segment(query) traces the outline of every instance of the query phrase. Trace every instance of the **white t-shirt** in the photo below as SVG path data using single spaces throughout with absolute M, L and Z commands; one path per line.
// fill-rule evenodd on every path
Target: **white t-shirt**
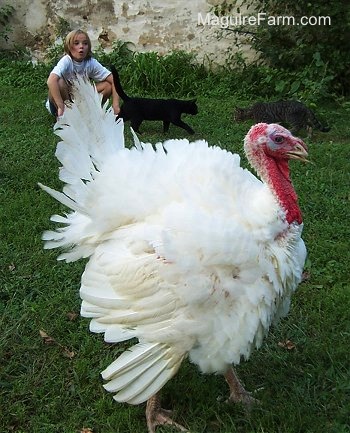
M 51 72 L 55 74 L 61 78 L 63 78 L 67 81 L 72 81 L 78 75 L 87 77 L 91 79 L 96 82 L 104 81 L 111 72 L 98 62 L 95 58 L 91 58 L 83 60 L 82 62 L 78 62 L 72 59 L 69 55 L 64 55 L 59 61 L 56 65 Z

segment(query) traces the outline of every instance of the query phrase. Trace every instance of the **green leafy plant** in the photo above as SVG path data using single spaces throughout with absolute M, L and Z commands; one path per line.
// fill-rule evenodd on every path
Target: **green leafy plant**
M 112 64 L 118 69 L 122 79 L 122 83 L 125 90 L 130 89 L 131 92 L 137 92 L 144 94 L 173 95 L 171 94 L 193 95 L 201 84 L 201 80 L 205 79 L 209 73 L 203 65 L 196 63 L 194 55 L 183 51 L 175 51 L 165 55 L 161 55 L 155 52 L 140 53 L 132 51 L 131 44 L 119 42 L 114 44 L 111 52 L 107 53 L 101 49 L 95 51 L 96 57 L 107 67 Z
M 56 25 L 56 34 L 63 39 L 65 38 L 65 37 L 71 29 L 71 27 L 68 21 L 61 17 L 58 17 L 58 19 Z
M 0 38 L 2 38 L 6 41 L 10 40 L 9 39 L 8 33 L 12 31 L 12 27 L 10 25 L 10 19 L 14 13 L 15 9 L 12 5 L 8 4 L 4 4 L 6 5 L 0 6 Z
M 217 3 L 213 6 L 210 9 L 213 14 L 219 17 L 229 14 L 234 8 L 235 1 L 230 0 L 232 1 L 223 0 L 223 1 Z
M 349 63 L 350 41 L 350 9 L 346 1 L 339 2 L 334 0 L 327 2 L 320 0 L 312 2 L 296 2 L 292 0 L 277 1 L 273 0 L 244 0 L 239 4 L 247 8 L 247 14 L 253 14 L 256 18 L 260 12 L 266 17 L 255 26 L 242 25 L 235 28 L 222 31 L 222 36 L 229 37 L 233 35 L 233 46 L 239 47 L 239 36 L 244 35 L 260 56 L 253 64 L 258 67 L 264 64 L 270 68 L 273 76 L 274 70 L 285 71 L 293 76 L 293 81 L 280 79 L 276 84 L 278 93 L 285 92 L 287 96 L 295 95 L 301 98 L 309 98 L 312 93 L 315 99 L 320 99 L 327 95 L 350 95 L 350 72 Z M 294 25 L 285 23 L 278 25 L 273 25 L 268 21 L 270 17 L 276 20 L 277 17 L 292 17 L 295 21 Z M 312 18 L 314 24 L 320 18 L 320 25 L 300 25 L 302 17 Z
M 132 61 L 134 53 L 133 46 L 132 42 L 127 42 L 119 40 L 112 43 L 112 49 L 107 53 L 101 46 L 94 50 L 94 55 L 100 62 L 106 66 L 112 64 L 118 69 L 124 68 Z

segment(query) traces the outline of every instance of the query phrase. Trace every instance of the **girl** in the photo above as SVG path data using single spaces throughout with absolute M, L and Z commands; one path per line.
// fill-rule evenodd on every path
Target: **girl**
M 65 107 L 64 101 L 72 99 L 71 84 L 76 76 L 84 76 L 94 81 L 98 92 L 102 93 L 103 97 L 102 104 L 112 95 L 112 107 L 116 115 L 120 112 L 119 101 L 119 97 L 113 84 L 113 78 L 111 72 L 99 63 L 96 59 L 92 57 L 90 38 L 86 32 L 79 29 L 70 32 L 65 38 L 64 47 L 65 54 L 53 69 L 50 74 L 47 81 L 49 92 L 46 106 L 50 113 L 58 117 L 63 115 Z

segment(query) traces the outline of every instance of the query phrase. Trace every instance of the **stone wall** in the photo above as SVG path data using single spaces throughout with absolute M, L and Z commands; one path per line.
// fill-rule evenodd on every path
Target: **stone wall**
M 137 0 L 124 1 L 112 0 L 13 0 L 8 2 L 14 6 L 15 12 L 11 19 L 11 26 L 13 30 L 9 35 L 10 39 L 6 44 L 1 40 L 1 48 L 11 48 L 16 44 L 20 46 L 27 46 L 32 52 L 34 57 L 40 57 L 47 47 L 62 41 L 59 36 L 65 34 L 71 29 L 82 28 L 89 33 L 94 48 L 100 45 L 108 51 L 112 46 L 113 41 L 120 40 L 133 43 L 135 50 L 141 52 L 156 51 L 162 54 L 178 49 L 196 53 L 199 61 L 205 60 L 216 63 L 223 63 L 227 55 L 228 50 L 232 50 L 234 46 L 232 33 L 226 31 L 224 38 L 219 38 L 220 26 L 209 22 L 208 15 L 214 7 L 221 4 L 225 0 L 157 0 L 153 1 Z M 250 49 L 249 45 L 243 45 L 243 49 L 249 57 Z M 5 4 L 6 0 L 0 0 Z

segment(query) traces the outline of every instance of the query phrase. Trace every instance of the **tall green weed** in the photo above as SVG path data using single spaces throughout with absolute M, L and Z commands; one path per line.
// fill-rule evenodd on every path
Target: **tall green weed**
M 155 52 L 139 53 L 133 51 L 131 45 L 127 43 L 119 42 L 113 45 L 113 49 L 108 53 L 101 48 L 97 49 L 94 54 L 97 59 L 108 68 L 113 64 L 119 71 L 123 87 L 126 93 L 132 96 L 175 97 L 194 97 L 200 95 L 215 96 L 224 96 L 231 95 L 235 99 L 257 100 L 298 99 L 308 103 L 316 104 L 322 100 L 338 97 L 329 89 L 334 78 L 316 52 L 308 65 L 301 69 L 293 71 L 287 68 L 269 66 L 263 63 L 247 64 L 239 54 L 229 57 L 225 66 L 217 67 L 199 62 L 194 54 L 181 51 L 174 51 L 165 55 L 161 55 Z M 54 65 L 64 53 L 62 45 L 57 45 L 47 52 L 46 61 L 33 64 L 28 53 L 18 51 L 14 53 L 0 52 L 0 85 L 9 85 L 17 87 L 45 86 L 47 77 Z

